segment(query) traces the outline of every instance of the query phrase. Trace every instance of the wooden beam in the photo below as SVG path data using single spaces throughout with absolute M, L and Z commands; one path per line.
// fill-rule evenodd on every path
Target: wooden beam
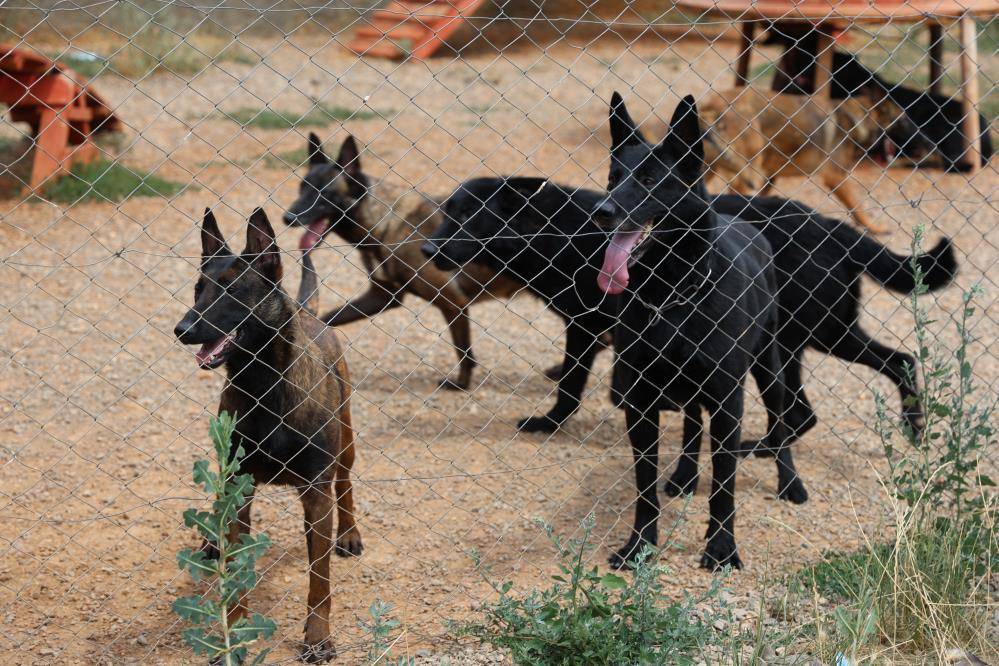
M 827 100 L 831 98 L 832 87 L 831 82 L 833 63 L 834 43 L 831 32 L 833 28 L 825 23 L 816 27 L 816 31 L 818 36 L 815 60 L 814 86 L 813 93 L 818 99 Z
M 969 166 L 972 174 L 980 170 L 981 162 L 979 108 L 978 62 L 977 43 L 977 28 L 973 15 L 965 14 L 960 20 L 960 40 L 961 52 L 960 56 L 962 83 L 962 105 L 963 117 L 962 128 L 966 143 L 965 160 Z
M 928 27 L 929 29 L 929 72 L 930 92 L 934 94 L 940 94 L 943 75 L 943 38 L 944 34 L 942 24 L 935 22 L 931 22 Z
M 750 64 L 754 41 L 756 26 L 755 21 L 750 20 L 742 23 L 741 29 L 740 48 L 739 57 L 737 63 L 735 85 L 738 87 L 748 85 Z

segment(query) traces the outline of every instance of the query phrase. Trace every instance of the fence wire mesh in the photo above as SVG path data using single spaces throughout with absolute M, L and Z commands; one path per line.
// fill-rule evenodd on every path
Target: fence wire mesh
M 364 538 L 361 557 L 333 558 L 328 576 L 329 625 L 342 663 L 365 663 L 369 638 L 360 627 L 375 599 L 390 602 L 402 629 L 394 651 L 429 662 L 474 663 L 504 656 L 455 643 L 451 623 L 466 621 L 495 596 L 476 563 L 522 590 L 538 585 L 555 571 L 555 552 L 535 518 L 575 536 L 585 515 L 595 516 L 593 562 L 603 567 L 637 525 L 646 539 L 678 523 L 664 554 L 674 594 L 708 588 L 712 576 L 700 568 L 709 511 L 724 535 L 732 517 L 744 571 L 726 579 L 729 606 L 755 614 L 766 578 L 779 578 L 828 553 L 854 551 L 882 533 L 894 514 L 885 451 L 874 425 L 878 392 L 896 420 L 915 344 L 909 298 L 914 229 L 925 228 L 924 250 L 949 237 L 957 269 L 951 270 L 945 244 L 920 265 L 934 290 L 921 300 L 951 350 L 964 290 L 982 284 L 969 358 L 984 393 L 996 393 L 996 172 L 988 157 L 999 101 L 998 4 L 986 2 L 806 2 L 766 12 L 765 3 L 398 0 L 387 2 L 0 2 L 2 281 L 0 407 L 0 604 L 4 618 L 0 657 L 5 663 L 190 663 L 171 601 L 204 590 L 176 568 L 176 552 L 198 543 L 180 513 L 207 500 L 189 478 L 192 461 L 212 455 L 206 426 L 224 388 L 256 460 L 252 526 L 273 539 L 248 606 L 278 621 L 267 662 L 295 661 L 311 596 L 302 503 L 327 530 L 335 502 Z M 741 438 L 777 442 L 783 426 L 801 432 L 790 448 L 809 501 L 761 454 L 733 462 Z M 329 483 L 343 423 L 354 432 L 353 507 Z M 701 459 L 681 453 L 699 431 L 676 410 L 696 403 L 705 408 Z M 328 323 L 339 332 L 349 379 L 327 350 Z M 318 299 L 320 320 L 295 306 L 298 292 Z M 731 544 L 715 537 L 707 551 L 731 562 Z M 315 267 L 316 288 L 303 280 L 304 251 Z M 706 191 L 692 184 L 704 151 Z M 692 94 L 700 122 L 681 112 Z M 767 407 L 788 411 L 774 428 Z M 980 463 L 995 472 L 994 447 Z M 349 533 L 339 550 L 360 550 Z

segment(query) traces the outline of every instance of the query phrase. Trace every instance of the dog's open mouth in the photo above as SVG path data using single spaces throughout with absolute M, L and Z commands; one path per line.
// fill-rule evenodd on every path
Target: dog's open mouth
M 647 245 L 647 241 L 651 236 L 652 222 L 648 221 L 640 229 L 616 232 L 605 252 L 603 265 L 597 277 L 598 285 L 604 292 L 612 295 L 621 293 L 627 288 L 629 281 L 629 269 L 641 256 Z
M 883 140 L 879 150 L 875 153 L 875 160 L 879 166 L 885 167 L 894 161 L 897 154 L 897 148 L 893 141 L 886 137 Z
M 309 224 L 300 241 L 300 249 L 307 252 L 315 248 L 321 241 L 327 231 L 330 223 L 325 219 L 321 219 Z
M 210 342 L 204 343 L 196 353 L 196 359 L 200 368 L 205 369 L 213 369 L 218 367 L 226 361 L 230 354 L 235 343 L 236 337 L 235 333 L 231 333 Z

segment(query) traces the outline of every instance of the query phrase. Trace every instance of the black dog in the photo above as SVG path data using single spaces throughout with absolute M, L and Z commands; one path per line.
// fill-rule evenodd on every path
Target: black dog
M 831 80 L 831 95 L 835 100 L 858 94 L 867 87 L 874 86 L 877 94 L 887 94 L 892 101 L 902 109 L 932 147 L 947 171 L 965 171 L 969 168 L 964 155 L 966 150 L 962 124 L 964 113 L 960 100 L 889 82 L 867 69 L 854 55 L 834 50 Z M 776 69 L 772 84 L 774 91 L 798 94 L 811 94 L 814 89 L 815 54 L 818 46 L 818 33 L 806 26 L 796 27 L 783 25 L 768 30 L 766 43 L 782 45 L 787 49 Z M 982 165 L 986 165 L 993 152 L 989 123 L 980 115 Z M 898 145 L 901 155 L 907 155 L 907 148 L 917 148 L 922 142 Z M 911 155 L 915 160 L 919 155 Z
M 443 204 L 444 222 L 423 249 L 443 271 L 470 263 L 480 264 L 521 285 L 544 302 L 567 323 L 565 357 L 555 405 L 544 415 L 521 420 L 518 427 L 526 431 L 552 432 L 576 411 L 595 355 L 605 346 L 600 334 L 611 329 L 618 316 L 618 301 L 596 288 L 596 279 L 608 237 L 589 215 L 604 193 L 561 186 L 539 178 L 478 178 L 463 183 Z M 817 422 L 801 383 L 801 355 L 808 346 L 850 362 L 859 362 L 889 377 L 899 388 L 903 402 L 916 395 L 905 368 L 915 360 L 872 339 L 860 326 L 860 276 L 864 273 L 897 292 L 910 292 L 915 285 L 911 257 L 896 254 L 852 226 L 821 215 L 797 202 L 778 198 L 723 195 L 711 200 L 714 211 L 752 222 L 772 244 L 781 307 L 778 340 L 786 354 L 786 385 L 795 399 L 785 415 L 792 440 L 802 435 Z M 945 238 L 930 252 L 916 259 L 931 290 L 948 284 L 957 270 L 951 242 Z M 665 489 L 669 495 L 695 491 L 700 423 L 687 423 L 686 456 Z M 903 411 L 913 425 L 918 424 L 920 413 L 914 402 Z
M 250 217 L 245 251 L 235 256 L 224 241 L 213 214 L 206 210 L 202 231 L 202 263 L 193 306 L 174 329 L 181 343 L 203 345 L 195 355 L 200 367 L 210 369 L 225 365 L 228 377 L 218 408 L 237 417 L 233 444 L 247 451 L 241 468 L 259 483 L 275 483 L 297 487 L 303 505 L 310 570 L 303 660 L 314 663 L 325 662 L 335 655 L 329 624 L 331 600 L 330 552 L 343 556 L 360 555 L 363 546 L 355 520 L 350 473 L 354 458 L 353 435 L 349 411 L 350 383 L 343 347 L 337 333 L 314 317 L 316 277 L 307 253 L 303 258 L 303 274 L 298 304 L 281 289 L 282 265 L 272 226 L 259 208 Z M 232 527 L 232 540 L 249 531 L 252 495 L 240 509 Z M 229 612 L 231 622 L 246 614 L 242 602 Z M 332 534 L 333 513 L 339 515 L 336 538 Z
M 620 318 L 614 329 L 615 363 L 635 465 L 638 496 L 632 533 L 627 543 L 610 558 L 613 565 L 624 566 L 647 544 L 657 544 L 659 411 L 683 408 L 686 419 L 699 418 L 702 407 L 709 412 L 713 474 L 706 548 L 700 563 L 705 568 L 741 567 L 734 534 L 736 460 L 740 452 L 745 378 L 753 365 L 769 420 L 765 446 L 776 453 L 780 497 L 800 504 L 808 496 L 794 469 L 783 420 L 785 390 L 776 335 L 778 327 L 777 286 L 769 243 L 754 226 L 714 213 L 703 182 L 704 160 L 702 133 L 693 96 L 684 97 L 674 112 L 667 135 L 658 146 L 642 140 L 617 93 L 611 103 L 611 164 L 607 198 L 594 209 L 599 221 L 614 229 L 598 279 L 599 287 L 608 294 L 622 294 Z

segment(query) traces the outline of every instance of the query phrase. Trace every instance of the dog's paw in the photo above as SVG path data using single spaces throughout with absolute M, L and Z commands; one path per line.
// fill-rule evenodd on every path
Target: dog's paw
M 808 493 L 799 476 L 795 475 L 788 481 L 781 480 L 779 490 L 777 494 L 778 499 L 790 502 L 794 504 L 804 504 L 808 499 Z
M 327 663 L 336 657 L 337 653 L 330 637 L 314 643 L 305 643 L 302 647 L 300 654 L 300 660 L 306 663 L 314 664 Z
M 338 533 L 336 538 L 334 551 L 337 556 L 346 558 L 360 556 L 364 549 L 360 533 L 356 526 L 343 533 Z
M 699 479 L 698 475 L 689 476 L 675 472 L 664 484 L 663 491 L 667 496 L 672 497 L 689 496 L 695 493 Z
M 554 382 L 558 382 L 561 378 L 563 373 L 563 364 L 557 364 L 550 367 L 544 371 L 545 377 Z
M 465 391 L 468 389 L 470 382 L 465 382 L 457 381 L 446 377 L 438 383 L 439 388 L 450 391 Z
M 554 433 L 559 427 L 559 422 L 547 415 L 542 416 L 526 418 L 519 421 L 517 426 L 519 431 L 526 432 Z
M 744 566 L 738 554 L 734 537 L 728 534 L 719 534 L 709 539 L 700 562 L 700 567 L 713 571 L 718 571 L 728 566 L 739 570 Z
M 634 532 L 628 542 L 623 546 L 609 556 L 608 561 L 611 567 L 621 570 L 629 570 L 633 569 L 637 557 L 647 546 L 654 548 L 657 546 L 654 540 L 643 538 Z

